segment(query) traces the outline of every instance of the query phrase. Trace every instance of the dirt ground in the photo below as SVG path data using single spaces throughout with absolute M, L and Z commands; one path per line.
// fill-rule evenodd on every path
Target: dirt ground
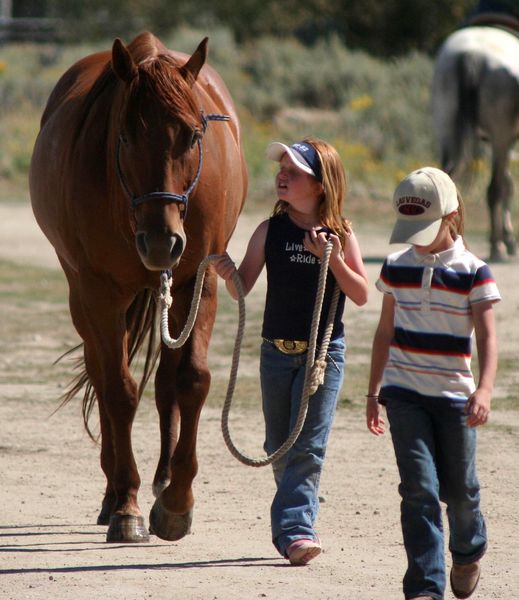
M 270 468 L 255 469 L 241 465 L 227 452 L 220 430 L 220 409 L 208 407 L 203 412 L 198 443 L 200 468 L 195 484 L 196 502 L 192 534 L 173 544 L 151 537 L 150 543 L 138 545 L 106 544 L 104 528 L 95 525 L 104 485 L 96 447 L 83 432 L 78 406 L 72 404 L 51 416 L 62 382 L 52 378 L 51 364 L 57 355 L 49 340 L 24 332 L 33 346 L 48 354 L 49 376 L 41 383 L 29 366 L 18 380 L 0 384 L 0 599 L 90 600 L 109 598 L 114 600 L 155 599 L 209 600 L 298 599 L 392 600 L 402 598 L 401 581 L 406 563 L 399 525 L 398 479 L 389 435 L 377 439 L 366 431 L 361 410 L 339 409 L 330 442 L 321 491 L 323 499 L 318 525 L 324 548 L 323 554 L 306 568 L 289 567 L 276 553 L 269 538 L 269 505 L 274 489 Z M 482 486 L 483 509 L 488 521 L 490 548 L 484 560 L 482 579 L 475 599 L 519 600 L 519 411 L 499 408 L 499 399 L 510 393 L 498 383 L 492 421 L 479 432 L 479 474 Z M 0 205 L 0 258 L 58 269 L 52 250 L 38 230 L 29 207 Z M 516 262 L 492 267 L 504 299 L 496 309 L 500 347 L 510 357 L 519 354 L 519 266 Z M 158 428 L 153 409 L 140 411 L 134 428 L 135 451 L 142 478 L 140 505 L 146 520 L 152 504 L 151 483 L 158 454 Z M 346 325 L 354 323 L 358 310 L 367 311 L 375 328 L 380 298 L 373 286 L 383 257 L 389 250 L 386 231 L 375 235 L 366 226 L 356 229 L 367 263 L 373 289 L 367 308 L 348 310 Z M 261 416 L 252 410 L 233 413 L 232 427 L 247 446 L 260 450 Z M 253 222 L 245 216 L 241 218 L 230 252 L 239 258 Z M 454 598 L 448 590 L 445 599 Z M 4 345 L 13 341 L 0 339 Z

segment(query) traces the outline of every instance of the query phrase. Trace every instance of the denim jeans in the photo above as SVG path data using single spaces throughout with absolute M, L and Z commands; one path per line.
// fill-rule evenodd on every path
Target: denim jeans
M 415 401 L 392 398 L 387 402 L 387 413 L 401 481 L 399 488 L 401 499 L 401 521 L 403 536 L 408 562 L 408 567 L 403 580 L 403 588 L 406 599 L 429 595 L 436 599 L 443 599 L 446 583 L 441 501 L 446 504 L 449 527 L 449 550 L 455 563 L 467 564 L 477 560 L 485 553 L 487 542 L 485 522 L 480 510 L 480 490 L 475 468 L 476 448 L 476 430 L 467 426 L 463 403 L 450 403 L 441 399 L 426 399 L 418 396 Z
M 343 382 L 345 345 L 343 338 L 330 342 L 327 357 L 327 365 L 324 382 L 310 398 L 305 422 L 299 437 L 286 455 L 272 464 L 277 490 L 271 506 L 271 525 L 273 542 L 280 554 L 286 556 L 286 547 L 297 539 L 315 539 L 314 523 L 319 509 L 318 496 L 320 477 L 324 462 L 326 447 L 335 412 L 338 395 Z M 303 388 L 307 353 L 299 355 L 285 355 L 268 342 L 262 342 L 260 370 L 266 433 L 264 448 L 269 455 L 278 449 L 287 439 L 297 419 Z

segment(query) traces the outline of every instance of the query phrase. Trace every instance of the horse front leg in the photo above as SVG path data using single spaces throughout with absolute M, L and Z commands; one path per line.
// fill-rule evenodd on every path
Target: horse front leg
M 170 361 L 161 361 L 157 370 L 155 381 L 156 405 L 159 416 L 160 438 L 160 455 L 152 486 L 154 498 L 158 498 L 163 491 L 171 483 L 171 461 L 178 438 L 179 425 L 180 421 L 178 405 L 175 394 L 176 385 L 174 381 L 179 362 L 180 352 L 176 351 Z
M 101 466 L 106 478 L 106 487 L 100 511 L 97 518 L 97 524 L 109 526 L 110 520 L 110 516 L 114 513 L 117 502 L 117 495 L 113 486 L 112 479 L 112 475 L 114 472 L 115 461 L 114 450 L 112 443 L 111 428 L 109 419 L 104 408 L 103 403 L 98 402 L 98 408 L 100 421 L 101 435 L 101 449 L 100 458 Z M 88 372 L 93 372 L 90 367 Z
M 119 542 L 132 543 L 149 541 L 149 535 L 138 502 L 138 493 L 141 482 L 132 448 L 131 431 L 138 404 L 138 391 L 136 383 L 131 377 L 124 366 L 120 377 L 115 370 L 112 375 L 107 375 L 106 395 L 100 403 L 100 413 L 106 412 L 107 427 L 102 429 L 108 430 L 108 443 L 102 447 L 101 463 L 105 473 L 109 473 L 106 462 L 105 454 L 108 453 L 110 459 L 110 444 L 112 447 L 112 472 L 109 476 L 105 499 L 112 508 L 106 538 L 107 542 Z
M 108 524 L 107 542 L 141 542 L 149 539 L 137 498 L 140 480 L 132 449 L 131 430 L 138 403 L 138 388 L 128 369 L 128 358 L 126 323 L 125 315 L 128 302 L 121 298 L 118 292 L 105 283 L 102 287 L 97 279 L 81 282 L 80 293 L 71 293 L 71 307 L 74 323 L 84 341 L 86 370 L 94 389 L 99 408 L 102 441 L 101 450 L 101 465 L 107 480 L 106 490 L 98 520 L 98 524 Z
M 216 310 L 216 283 L 213 277 L 208 275 L 196 322 L 190 337 L 182 349 L 175 351 L 163 350 L 156 380 L 156 397 L 161 423 L 161 455 L 154 481 L 154 488 L 157 498 L 150 513 L 150 530 L 160 538 L 172 541 L 180 539 L 190 532 L 194 503 L 192 484 L 198 469 L 196 450 L 198 425 L 201 411 L 210 386 L 210 375 L 207 363 L 207 352 Z M 187 307 L 191 297 L 190 293 L 183 298 L 183 305 Z M 177 293 L 173 305 L 178 307 L 180 298 Z

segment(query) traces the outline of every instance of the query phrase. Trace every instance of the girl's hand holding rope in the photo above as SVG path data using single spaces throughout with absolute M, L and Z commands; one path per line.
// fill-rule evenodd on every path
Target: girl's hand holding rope
M 236 266 L 234 262 L 230 257 L 228 253 L 223 254 L 214 258 L 212 262 L 216 272 L 219 276 L 227 282 L 227 281 L 231 280 L 233 276 L 236 271 Z
M 337 256 L 343 255 L 343 252 L 340 239 L 338 236 L 323 228 L 313 228 L 305 233 L 304 244 L 304 248 L 322 260 L 326 247 L 330 240 L 332 243 L 332 248 L 330 256 L 330 260 L 332 260 Z
M 226 287 L 232 298 L 239 300 L 240 292 L 237 288 L 237 280 L 239 280 L 239 275 L 235 264 L 227 252 L 221 255 L 212 255 L 212 263 L 216 272 L 225 282 Z

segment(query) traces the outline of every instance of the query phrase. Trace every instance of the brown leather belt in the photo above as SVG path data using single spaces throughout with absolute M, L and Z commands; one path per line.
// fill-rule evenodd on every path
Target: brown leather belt
M 307 351 L 309 345 L 307 341 L 292 340 L 276 339 L 270 340 L 266 339 L 266 341 L 274 345 L 276 349 L 285 354 L 292 355 L 296 355 L 301 354 Z

